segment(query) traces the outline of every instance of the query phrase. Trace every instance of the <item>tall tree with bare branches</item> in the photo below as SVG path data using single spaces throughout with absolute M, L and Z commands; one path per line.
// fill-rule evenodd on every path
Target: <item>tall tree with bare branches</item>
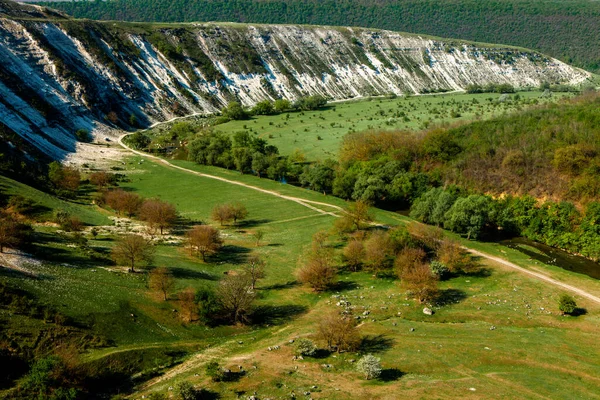
M 152 242 L 139 235 L 129 234 L 121 237 L 113 248 L 112 253 L 113 259 L 118 263 L 124 264 L 128 266 L 130 272 L 135 272 L 134 268 L 139 264 L 152 262 L 154 252 L 154 248 Z
M 170 292 L 173 288 L 175 284 L 175 281 L 172 275 L 168 269 L 164 267 L 160 267 L 152 270 L 149 274 L 149 287 L 153 290 L 159 293 L 163 296 L 163 300 L 166 301 Z
M 196 251 L 202 256 L 202 260 L 205 262 L 208 255 L 216 253 L 223 245 L 223 241 L 218 230 L 212 226 L 206 225 L 200 225 L 193 228 L 187 233 L 188 243 L 190 247 L 190 252 Z

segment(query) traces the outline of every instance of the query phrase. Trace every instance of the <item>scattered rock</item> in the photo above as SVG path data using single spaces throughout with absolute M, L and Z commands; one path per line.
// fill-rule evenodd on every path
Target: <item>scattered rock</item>
M 426 307 L 423 309 L 423 313 L 427 315 L 433 315 L 434 313 L 435 312 L 431 309 Z
M 414 332 L 415 330 L 415 328 L 410 328 L 410 332 Z

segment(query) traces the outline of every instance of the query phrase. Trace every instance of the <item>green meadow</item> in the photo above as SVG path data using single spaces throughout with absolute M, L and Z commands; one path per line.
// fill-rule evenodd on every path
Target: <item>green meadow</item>
M 539 103 L 561 98 L 567 94 L 555 93 L 549 98 L 543 98 L 541 92 L 532 91 L 506 95 L 492 93 L 472 94 L 458 93 L 390 98 L 376 98 L 328 104 L 326 108 L 322 110 L 285 113 L 271 116 L 259 116 L 243 121 L 232 121 L 213 127 L 217 131 L 232 134 L 239 131 L 248 131 L 278 147 L 281 154 L 289 155 L 296 150 L 303 152 L 308 160 L 337 159 L 339 147 L 343 136 L 352 131 L 377 130 L 418 130 L 444 124 L 453 124 L 488 118 L 516 111 Z

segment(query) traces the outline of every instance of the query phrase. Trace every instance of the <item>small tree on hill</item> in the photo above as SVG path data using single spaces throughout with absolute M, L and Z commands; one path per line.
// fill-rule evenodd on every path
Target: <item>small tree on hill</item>
M 419 264 L 403 271 L 401 278 L 401 282 L 404 288 L 410 292 L 415 297 L 419 303 L 431 302 L 434 301 L 438 294 L 437 279 L 432 273 L 428 265 L 424 264 Z
M 365 243 L 365 262 L 376 272 L 383 270 L 391 266 L 394 254 L 393 252 L 394 248 L 387 232 L 379 231 L 374 231 Z
M 570 314 L 574 313 L 577 307 L 577 305 L 574 299 L 570 296 L 566 294 L 562 294 L 559 299 L 558 306 L 559 306 L 559 310 L 564 314 Z
M 211 218 L 214 220 L 219 222 L 222 227 L 229 221 L 233 220 L 233 211 L 230 204 L 219 204 L 221 205 L 216 205 L 213 209 L 211 213 Z
M 258 247 L 260 245 L 260 241 L 263 239 L 264 235 L 264 231 L 260 230 L 256 230 L 252 235 L 255 239 L 255 245 Z
M 0 253 L 4 252 L 5 247 L 18 247 L 23 241 L 26 238 L 29 227 L 25 224 L 18 221 L 16 217 L 10 213 L 0 210 Z
M 314 356 L 317 352 L 317 347 L 313 341 L 305 338 L 301 338 L 296 341 L 295 346 L 295 354 L 299 356 Z
M 260 257 L 256 256 L 249 257 L 248 263 L 244 267 L 244 272 L 250 279 L 251 285 L 251 289 L 255 291 L 255 286 L 257 281 L 264 278 L 266 276 L 265 271 L 265 263 Z
M 202 260 L 205 262 L 207 256 L 215 253 L 223 246 L 223 240 L 221 239 L 219 231 L 214 227 L 207 225 L 202 225 L 192 228 L 187 234 L 188 242 L 191 254 L 195 250 L 202 256 Z
M 439 246 L 436 251 L 436 254 L 439 261 L 448 267 L 451 272 L 457 272 L 461 270 L 467 270 L 471 268 L 472 264 L 468 255 L 462 248 L 459 242 L 445 237 L 439 244 Z
M 237 222 L 246 219 L 248 215 L 248 212 L 246 208 L 243 204 L 237 202 L 230 205 L 231 206 L 232 218 L 235 226 L 236 224 L 237 226 Z
M 153 290 L 163 295 L 163 300 L 167 301 L 169 292 L 174 288 L 175 282 L 172 275 L 168 269 L 164 267 L 160 267 L 152 270 L 149 275 L 149 287 Z
M 367 354 L 358 361 L 356 366 L 357 370 L 363 374 L 367 380 L 378 378 L 381 374 L 382 370 L 380 359 L 370 354 Z
M 317 334 L 318 338 L 326 342 L 327 346 L 330 351 L 335 349 L 338 352 L 352 350 L 356 349 L 361 341 L 354 320 L 349 316 L 341 316 L 336 312 L 332 312 L 322 317 L 317 328 Z
M 343 251 L 343 256 L 347 264 L 351 270 L 356 271 L 359 269 L 365 258 L 365 250 L 364 243 L 360 240 L 355 239 L 351 239 L 346 246 Z
M 143 200 L 140 196 L 136 194 L 131 192 L 127 192 L 121 189 L 108 191 L 104 195 L 104 201 L 106 204 L 117 212 L 117 214 L 125 213 L 129 217 L 131 217 L 138 212 L 139 209 L 143 202 Z
M 297 273 L 297 277 L 300 282 L 309 286 L 316 292 L 320 292 L 328 289 L 336 282 L 336 270 L 331 263 L 329 257 L 322 255 L 314 255 L 313 257 L 309 258 L 305 265 L 300 268 Z
M 54 184 L 56 188 L 72 192 L 76 191 L 79 187 L 81 181 L 81 177 L 80 172 L 76 168 L 65 166 L 54 160 L 49 166 L 48 179 Z
M 100 189 L 103 189 L 110 185 L 112 181 L 112 176 L 109 174 L 103 171 L 99 172 L 95 172 L 90 175 L 89 179 L 90 183 L 91 183 Z
M 421 248 L 413 248 L 407 247 L 400 251 L 400 253 L 398 254 L 394 263 L 398 277 L 398 278 L 402 279 L 404 272 L 409 270 L 419 265 L 423 264 L 426 258 L 426 252 Z
M 198 317 L 198 305 L 196 301 L 196 295 L 193 288 L 188 288 L 178 294 L 178 300 L 181 312 L 181 315 L 184 320 L 189 323 L 195 321 Z
M 340 220 L 336 224 L 339 230 L 346 230 L 353 231 L 362 229 L 366 223 L 372 221 L 372 217 L 370 214 L 370 206 L 365 202 L 360 200 L 353 203 L 351 203 L 345 210 Z
M 250 277 L 245 273 L 240 275 L 228 275 L 221 281 L 217 290 L 217 294 L 224 311 L 228 314 L 230 321 L 234 323 L 238 323 L 245 322 L 250 311 L 254 300 L 256 296 L 252 288 L 252 282 Z
M 173 204 L 156 199 L 146 199 L 142 204 L 139 210 L 139 218 L 144 221 L 148 222 L 150 228 L 154 229 L 158 228 L 162 236 L 164 229 L 170 228 L 176 222 L 178 217 L 176 208 Z
M 113 259 L 118 263 L 124 264 L 128 266 L 130 272 L 135 272 L 134 267 L 140 264 L 152 262 L 154 251 L 153 244 L 140 235 L 130 234 L 121 237 L 113 248 L 112 253 Z

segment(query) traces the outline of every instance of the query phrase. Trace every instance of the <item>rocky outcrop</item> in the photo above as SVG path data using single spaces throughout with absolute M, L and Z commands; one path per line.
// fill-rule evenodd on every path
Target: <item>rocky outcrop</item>
M 579 84 L 588 78 L 588 73 L 532 51 L 423 37 L 386 31 L 349 28 L 220 24 L 183 24 L 167 27 L 148 24 L 98 22 L 69 19 L 41 8 L 22 5 L 15 11 L 14 3 L 0 0 L 0 73 L 0 129 L 13 133 L 56 159 L 75 149 L 75 133 L 78 129 L 97 130 L 107 126 L 136 127 L 182 115 L 217 111 L 231 100 L 238 100 L 248 107 L 263 99 L 287 98 L 292 100 L 304 95 L 322 94 L 333 100 L 338 100 L 394 93 L 398 95 L 460 90 L 471 84 L 506 83 L 519 87 L 538 86 L 541 82 Z

